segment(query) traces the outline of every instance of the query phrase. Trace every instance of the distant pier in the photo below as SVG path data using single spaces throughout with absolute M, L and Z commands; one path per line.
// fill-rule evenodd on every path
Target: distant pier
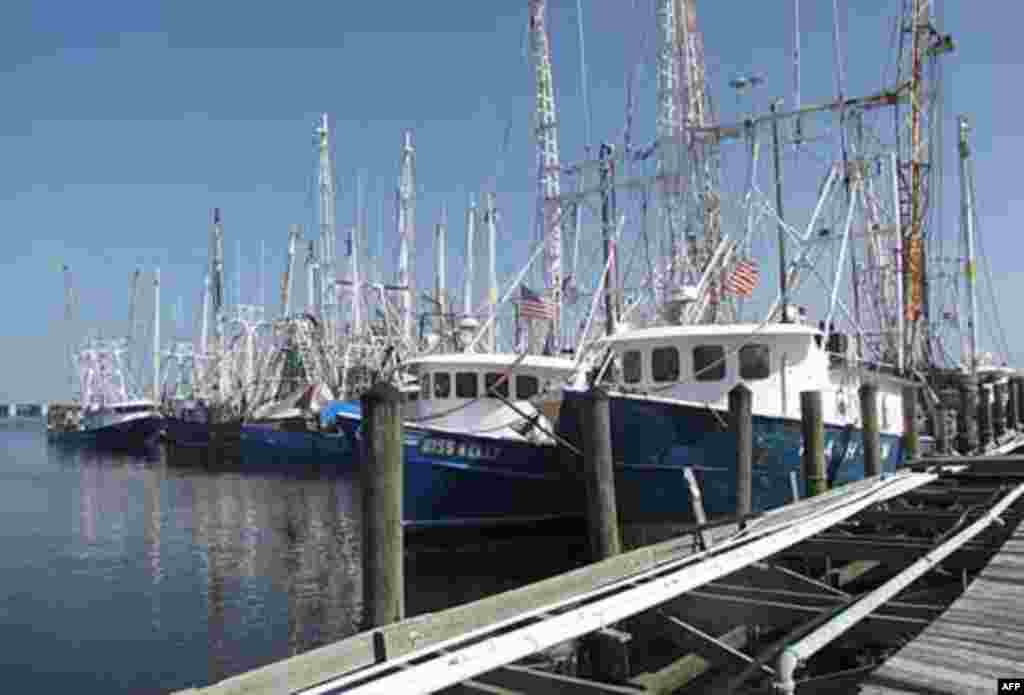
M 12 421 L 18 419 L 45 419 L 48 412 L 48 404 L 44 403 L 0 403 L 0 422 L 7 421 Z

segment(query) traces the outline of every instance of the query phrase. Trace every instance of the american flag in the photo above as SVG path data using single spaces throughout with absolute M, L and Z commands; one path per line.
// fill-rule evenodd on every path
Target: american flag
M 555 309 L 553 304 L 530 290 L 525 285 L 521 285 L 521 296 L 516 302 L 519 307 L 519 314 L 521 318 L 528 319 L 551 320 L 555 320 Z
M 759 269 L 756 261 L 751 259 L 742 259 L 737 261 L 731 274 L 725 282 L 725 291 L 737 295 L 745 297 L 750 297 L 759 280 Z

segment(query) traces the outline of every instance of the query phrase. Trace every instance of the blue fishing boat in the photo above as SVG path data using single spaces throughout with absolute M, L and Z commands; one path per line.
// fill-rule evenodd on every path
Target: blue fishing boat
M 133 400 L 110 403 L 93 403 L 80 410 L 80 417 L 70 420 L 48 423 L 48 439 L 65 444 L 88 444 L 103 448 L 120 449 L 134 449 L 154 444 L 162 428 L 162 419 L 154 402 L 147 400 Z
M 584 490 L 578 478 L 565 464 L 551 434 L 554 426 L 545 414 L 561 398 L 558 388 L 574 371 L 574 364 L 568 359 L 532 355 L 459 353 L 424 357 L 409 362 L 405 369 L 418 380 L 419 390 L 405 402 L 404 445 L 404 521 L 410 527 L 463 526 L 534 522 L 582 515 Z M 346 443 L 351 461 L 358 464 L 361 446 L 361 408 L 358 402 L 332 402 L 320 411 L 322 427 L 336 430 Z
M 864 464 L 858 388 L 868 381 L 878 386 L 882 469 L 893 470 L 901 457 L 902 413 L 902 387 L 908 382 L 831 351 L 821 332 L 807 325 L 771 323 L 670 326 L 622 331 L 603 340 L 614 354 L 614 367 L 605 381 L 609 396 L 618 503 L 622 517 L 631 521 L 692 520 L 683 469 L 690 466 L 700 483 L 705 511 L 710 515 L 732 514 L 736 508 L 736 437 L 728 425 L 728 392 L 741 382 L 752 391 L 753 447 L 752 507 L 756 512 L 780 506 L 792 500 L 791 473 L 802 490 L 801 458 L 803 449 L 799 397 L 800 391 L 819 390 L 823 394 L 827 478 L 832 485 L 863 478 Z M 565 438 L 578 443 L 582 440 L 580 409 L 584 392 L 567 388 L 558 427 Z M 842 346 L 842 341 L 833 340 L 831 347 Z
M 103 448 L 134 449 L 155 443 L 163 423 L 157 404 L 151 400 L 139 397 L 129 382 L 122 358 L 126 349 L 124 340 L 93 341 L 73 356 L 79 372 L 81 400 L 73 404 L 52 409 L 48 412 L 47 435 L 49 440 L 64 444 L 85 444 Z
M 241 427 L 241 446 L 245 457 L 264 462 L 309 464 L 318 463 L 333 465 L 345 463 L 344 457 L 350 455 L 350 448 L 337 433 L 326 430 L 320 424 L 320 412 L 325 405 L 331 402 L 330 390 L 322 385 L 310 384 L 302 387 L 289 396 L 257 408 Z

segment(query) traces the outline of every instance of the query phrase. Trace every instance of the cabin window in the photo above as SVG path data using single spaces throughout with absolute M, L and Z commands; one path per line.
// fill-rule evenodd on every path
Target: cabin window
M 433 389 L 434 397 L 442 399 L 450 397 L 451 387 L 451 381 L 450 374 L 445 372 L 433 373 Z
M 516 378 L 516 399 L 525 400 L 531 398 L 539 393 L 539 379 L 531 375 L 518 375 Z
M 724 347 L 719 345 L 704 345 L 693 348 L 694 379 L 705 382 L 724 380 L 726 374 L 725 353 Z
M 420 390 L 421 398 L 425 400 L 429 400 L 431 396 L 431 382 L 429 373 L 426 373 L 420 376 Z
M 770 348 L 765 345 L 744 345 L 739 352 L 740 377 L 745 380 L 759 380 L 768 378 L 770 374 Z
M 622 362 L 623 364 L 623 378 L 625 383 L 630 384 L 634 384 L 642 381 L 642 353 L 639 351 L 628 351 L 623 354 Z
M 476 398 L 478 395 L 478 376 L 476 372 L 461 372 L 456 374 L 456 387 L 455 389 L 457 398 Z
M 680 374 L 680 357 L 677 348 L 671 346 L 653 349 L 651 354 L 652 372 L 652 377 L 655 382 L 669 382 L 678 381 Z
M 509 399 L 509 379 L 502 374 L 498 373 L 487 373 L 485 377 L 486 395 L 493 397 L 492 392 L 497 394 L 506 399 Z

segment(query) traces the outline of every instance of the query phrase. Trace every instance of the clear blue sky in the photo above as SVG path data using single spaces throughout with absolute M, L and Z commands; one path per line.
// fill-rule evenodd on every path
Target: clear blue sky
M 414 128 L 418 159 L 418 245 L 421 278 L 428 272 L 430 229 L 443 203 L 450 208 L 453 244 L 459 246 L 465 200 L 494 175 L 506 122 L 512 122 L 511 141 L 498 187 L 504 220 L 501 262 L 504 273 L 522 264 L 532 231 L 534 152 L 531 133 L 532 79 L 525 51 L 526 2 L 257 3 L 221 2 L 100 2 L 7 0 L 0 30 L 0 286 L 4 318 L 0 329 L 0 398 L 30 400 L 64 396 L 61 262 L 73 267 L 83 321 L 113 335 L 126 325 L 129 277 L 135 266 L 163 268 L 164 335 L 172 333 L 172 307 L 179 296 L 189 318 L 199 305 L 211 207 L 224 209 L 229 264 L 234 267 L 235 240 L 241 237 L 248 262 L 242 298 L 255 300 L 259 241 L 269 248 L 268 296 L 276 296 L 288 223 L 313 224 L 314 155 L 312 129 L 317 112 L 328 111 L 336 125 L 339 227 L 352 221 L 356 171 L 365 175 L 371 236 L 379 230 L 378 207 L 383 200 L 386 272 L 393 269 L 392 204 L 402 128 Z M 946 60 L 946 176 L 955 184 L 954 114 L 967 111 L 973 119 L 981 226 L 1011 347 L 1024 345 L 1010 299 L 1021 289 L 1019 163 L 1024 157 L 1016 87 L 1020 72 L 1019 29 L 1024 23 L 1024 3 L 973 3 L 940 1 L 943 28 L 954 34 L 958 51 Z M 583 3 L 595 138 L 617 139 L 624 122 L 624 76 L 641 59 L 634 140 L 648 140 L 653 133 L 654 19 L 650 0 Z M 726 115 L 736 107 L 725 83 L 735 75 L 757 70 L 770 80 L 763 97 L 792 94 L 790 1 L 737 2 L 702 2 L 701 17 L 712 89 Z M 849 94 L 873 91 L 880 86 L 897 2 L 841 2 Z M 583 142 L 575 0 L 551 0 L 549 11 L 563 161 L 580 159 Z M 803 0 L 804 100 L 828 100 L 833 94 L 831 2 Z M 945 224 L 956 225 L 957 191 L 946 187 Z M 449 283 L 458 282 L 462 273 L 453 261 Z M 1012 356 L 1024 363 L 1024 348 Z

